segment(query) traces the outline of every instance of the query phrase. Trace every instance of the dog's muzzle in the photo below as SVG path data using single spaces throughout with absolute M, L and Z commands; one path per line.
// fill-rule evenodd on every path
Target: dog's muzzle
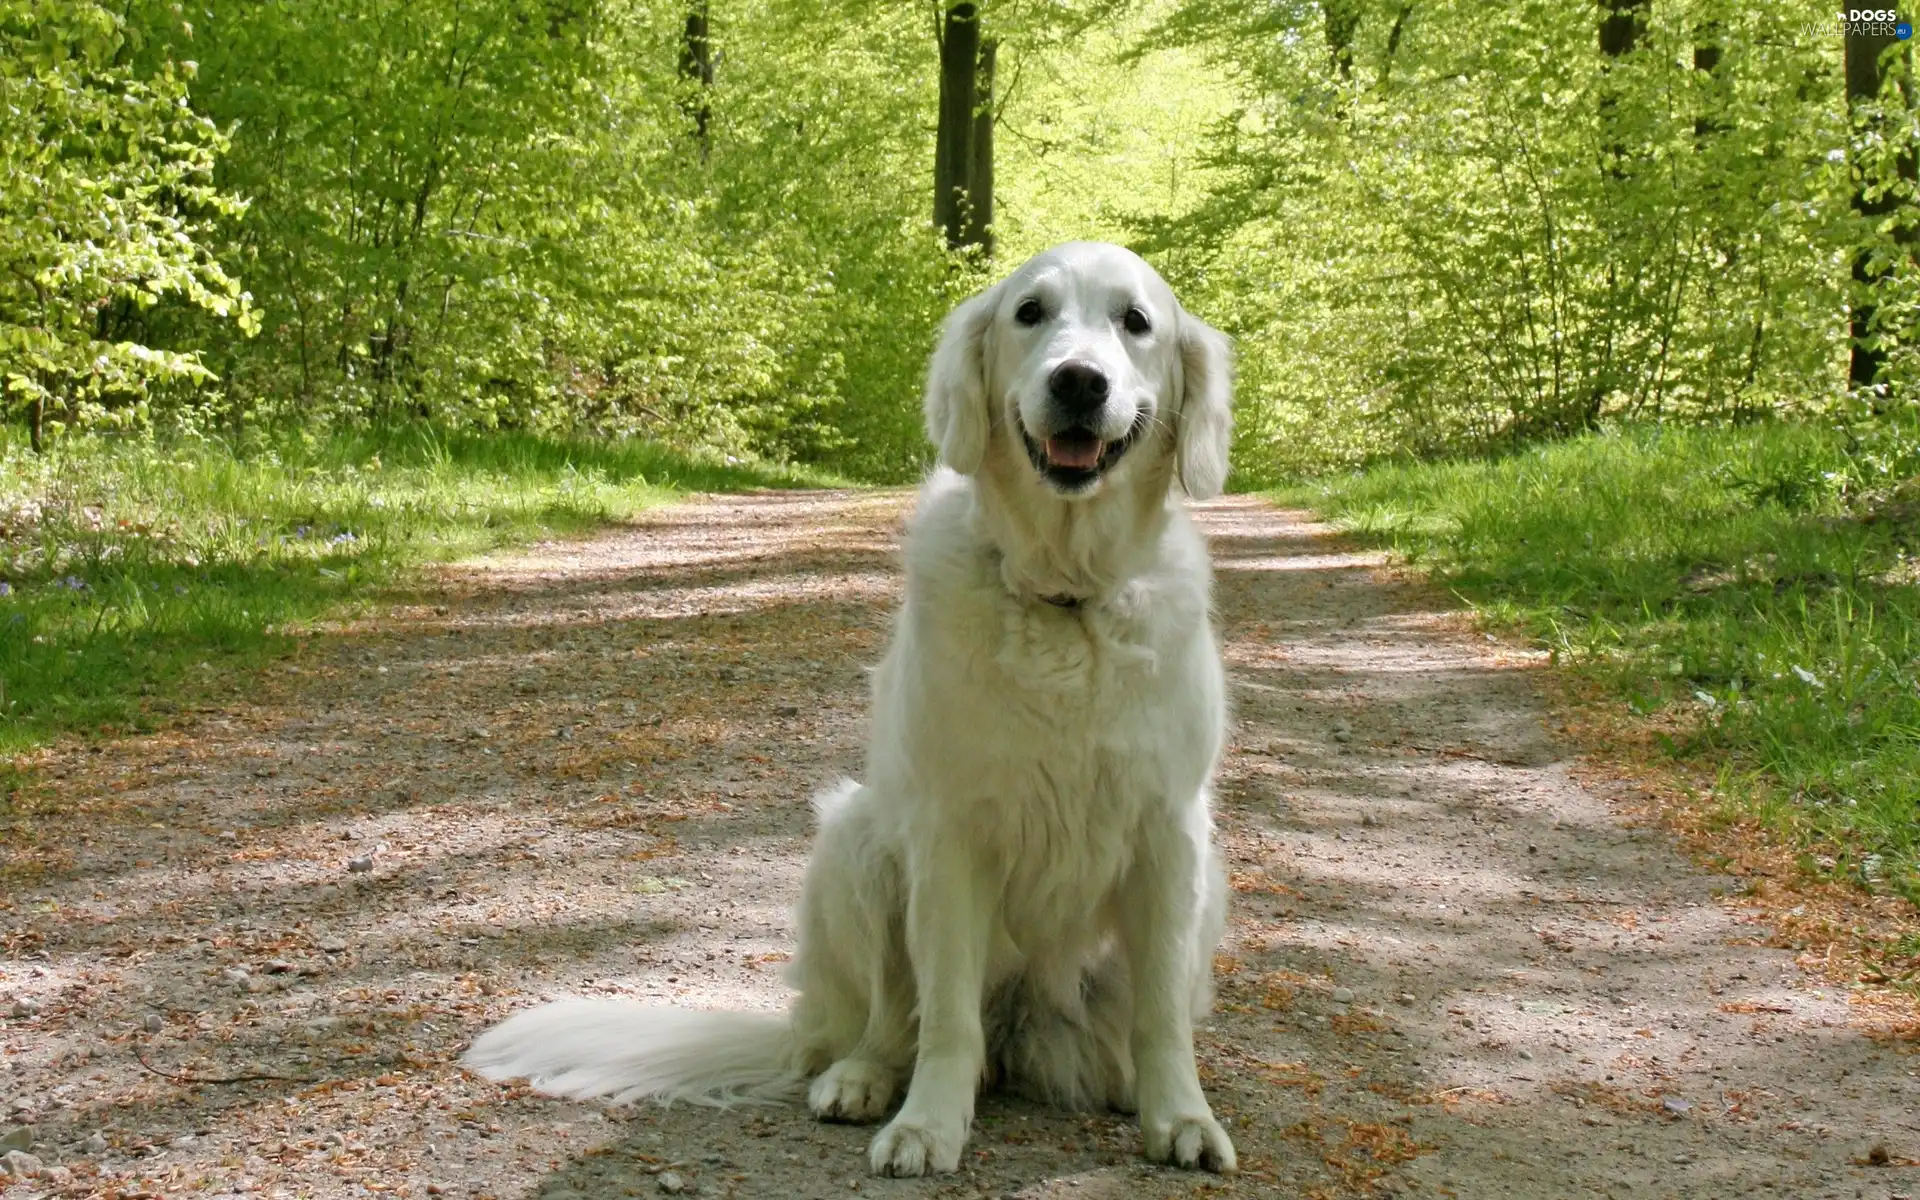
M 1151 418 L 1150 411 L 1142 409 L 1126 432 L 1118 439 L 1104 440 L 1084 424 L 1069 425 L 1044 438 L 1035 437 L 1015 416 L 1022 440 L 1032 465 L 1056 489 L 1070 494 L 1085 491 L 1122 458 L 1145 430 Z

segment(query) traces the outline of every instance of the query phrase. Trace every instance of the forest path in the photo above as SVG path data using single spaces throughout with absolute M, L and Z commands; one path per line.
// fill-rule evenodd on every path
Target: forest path
M 867 666 L 878 657 L 896 592 L 901 493 L 782 493 L 700 499 L 586 541 L 547 544 L 446 569 L 419 596 L 312 638 L 305 652 L 173 732 L 56 751 L 36 789 L 42 874 L 0 901 L 0 1131 L 23 1124 L 50 1173 L 8 1193 L 601 1197 L 692 1191 L 715 1197 L 1036 1196 L 1878 1197 L 1918 1192 L 1915 1074 L 1852 1026 L 1844 997 L 1814 986 L 1731 904 L 1658 833 L 1630 828 L 1547 727 L 1532 657 L 1469 633 L 1429 590 L 1396 579 L 1307 517 L 1238 497 L 1200 506 L 1214 552 L 1235 715 L 1219 783 L 1221 830 L 1236 891 L 1216 1013 L 1199 1038 L 1208 1091 L 1238 1141 L 1244 1173 L 1229 1181 L 1143 1165 L 1131 1121 L 985 1100 L 963 1174 L 918 1182 L 868 1178 L 862 1128 L 816 1124 L 799 1110 L 600 1109 L 480 1083 L 452 1062 L 487 1023 L 554 991 L 632 995 L 706 1006 L 777 1007 L 815 787 L 859 766 Z M 137 1050 L 158 1070 L 205 1077 L 268 1072 L 288 1079 L 188 1085 L 143 1068 Z

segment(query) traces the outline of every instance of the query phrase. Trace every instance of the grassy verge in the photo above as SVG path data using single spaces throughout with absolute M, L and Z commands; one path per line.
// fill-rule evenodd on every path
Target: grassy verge
M 1716 797 L 1729 816 L 1756 816 L 1803 848 L 1802 870 L 1920 902 L 1920 522 L 1920 508 L 1887 481 L 1899 475 L 1833 430 L 1771 425 L 1734 430 L 1630 430 L 1575 439 L 1494 461 L 1387 467 L 1288 490 L 1283 499 L 1308 505 L 1430 570 L 1494 625 L 1524 632 L 1564 663 L 1655 722 L 1664 751 L 1717 773 Z
M 17 754 L 64 732 L 137 729 L 162 713 L 190 680 L 288 646 L 287 628 L 391 583 L 410 566 L 555 532 L 582 531 L 690 491 L 832 482 L 795 472 L 690 460 L 648 444 L 560 440 L 508 434 L 451 436 L 411 429 L 392 433 L 289 438 L 238 448 L 216 441 L 120 442 L 80 439 L 39 458 L 0 434 L 0 754 Z

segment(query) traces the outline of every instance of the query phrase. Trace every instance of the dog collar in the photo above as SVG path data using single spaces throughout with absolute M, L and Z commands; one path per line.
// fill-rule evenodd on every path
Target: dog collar
M 1027 600 L 1035 600 L 1060 609 L 1071 611 L 1080 609 L 1086 604 L 1089 598 L 1068 593 L 1046 594 L 1038 595 L 1015 588 L 1006 582 L 1003 575 L 1002 580 L 1003 584 L 1016 599 Z M 994 570 L 998 574 L 1004 563 L 1004 556 L 997 547 L 989 547 L 987 553 Z

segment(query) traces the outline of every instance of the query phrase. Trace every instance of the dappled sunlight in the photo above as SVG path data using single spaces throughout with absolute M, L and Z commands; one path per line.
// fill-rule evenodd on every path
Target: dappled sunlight
M 1575 777 L 1569 754 L 1553 740 L 1530 680 L 1545 655 L 1491 642 L 1434 605 L 1431 593 L 1345 558 L 1331 529 L 1293 524 L 1263 553 L 1257 520 L 1236 505 L 1206 520 L 1222 558 L 1217 579 L 1237 722 L 1217 787 L 1237 902 L 1215 1030 L 1233 1030 L 1242 1010 L 1269 1015 L 1279 1085 L 1355 1108 L 1341 1076 L 1369 1079 L 1368 1088 L 1413 1098 L 1412 1134 L 1462 1149 L 1445 1168 L 1417 1160 L 1412 1174 L 1434 1185 L 1490 1145 L 1527 1162 L 1543 1194 L 1580 1194 L 1615 1178 L 1585 1173 L 1595 1131 L 1624 1128 L 1660 1162 L 1699 1153 L 1683 1122 L 1706 1121 L 1751 1152 L 1774 1153 L 1759 1131 L 1787 1119 L 1802 1092 L 1802 1052 L 1854 1071 L 1872 1071 L 1882 1051 L 1851 1028 L 1845 998 L 1795 986 L 1787 957 L 1758 948 L 1740 913 L 1715 903 L 1714 881 L 1694 875 L 1659 837 L 1622 827 L 1606 802 Z M 1720 1178 L 1706 1162 L 1679 1169 L 1694 1179 Z
M 862 604 L 886 602 L 897 595 L 897 582 L 882 571 L 830 574 L 782 571 L 782 560 L 762 556 L 751 569 L 742 570 L 743 579 L 672 587 L 645 587 L 610 586 L 596 594 L 577 589 L 557 598 L 556 608 L 545 611 L 498 611 L 465 617 L 457 627 L 466 631 L 500 626 L 527 629 L 553 627 L 575 630 L 584 623 L 671 619 L 690 615 L 709 616 L 748 614 L 801 602 Z
M 780 1008 L 813 791 L 856 765 L 865 676 L 896 584 L 882 568 L 891 542 L 862 517 L 877 502 L 897 527 L 895 501 L 863 495 L 832 534 L 806 522 L 836 501 L 801 496 L 800 533 L 770 549 L 761 518 L 796 501 L 755 497 L 694 508 L 702 520 L 655 522 L 547 555 L 536 568 L 451 568 L 441 589 L 308 638 L 301 652 L 255 679 L 247 700 L 154 735 L 46 751 L 45 837 L 62 837 L 75 852 L 1 901 L 12 941 L 38 963 L 0 976 L 1 997 L 33 1014 L 27 1044 L 8 1040 L 15 1069 L 47 1082 L 20 1094 L 47 1121 L 107 1122 L 113 1097 L 182 1112 L 187 1090 L 132 1061 L 133 1046 L 146 1045 L 155 1068 L 200 1076 L 257 1073 L 288 1077 L 254 1084 L 289 1101 L 227 1109 L 223 1122 L 290 1125 L 271 1161 L 327 1179 L 340 1155 L 299 1127 L 350 1099 L 473 1089 L 450 1063 L 482 1016 L 550 994 L 613 994 L 706 1007 Z M 388 1133 L 394 1146 L 469 1136 L 472 1126 L 437 1106 Z M 167 1138 L 104 1164 L 133 1178 L 196 1159 Z M 712 566 L 715 533 L 761 549 L 749 559 Z M 528 1104 L 527 1127 L 550 1139 L 552 1110 Z M 772 733 L 778 755 L 754 748 Z
M 1241 572 L 1305 572 L 1358 569 L 1384 565 L 1387 560 L 1383 553 L 1345 553 L 1310 555 L 1273 554 L 1265 555 L 1250 554 L 1237 555 L 1229 552 L 1215 558 L 1216 573 Z
M 156 1180 L 223 1160 L 322 1194 L 343 1178 L 462 1179 L 468 1170 L 610 1190 L 655 1186 L 634 1164 L 727 1161 L 743 1138 L 802 1144 L 835 1189 L 857 1168 L 868 1130 L 816 1125 L 799 1109 L 730 1114 L 644 1109 L 617 1117 L 477 1082 L 453 1064 L 471 1034 L 504 1014 L 553 995 L 617 996 L 702 1008 L 781 1009 L 815 789 L 860 764 L 868 667 L 881 648 L 898 580 L 861 521 L 898 528 L 899 507 L 815 496 L 752 504 L 727 499 L 541 555 L 538 571 L 504 557 L 307 642 L 301 654 L 252 680 L 245 699 L 155 735 L 47 751 L 40 834 L 74 849 L 0 901 L 13 957 L 0 970 L 0 999 L 25 1011 L 0 1036 L 33 1119 L 73 1140 L 108 1129 L 101 1180 Z M 1870 1073 L 1880 1050 L 1849 1027 L 1845 999 L 1791 985 L 1785 956 L 1767 949 L 1656 836 L 1622 827 L 1549 733 L 1523 656 L 1470 632 L 1416 588 L 1355 564 L 1334 571 L 1222 570 L 1217 593 L 1235 714 L 1215 793 L 1234 897 L 1213 1012 L 1200 1041 L 1208 1089 L 1253 1167 L 1227 1194 L 1304 1189 L 1325 1160 L 1296 1153 L 1309 1127 L 1331 1147 L 1395 1134 L 1432 1149 L 1403 1168 L 1417 1182 L 1500 1145 L 1554 1162 L 1553 1193 L 1578 1194 L 1593 1131 L 1620 1127 L 1657 1156 L 1682 1152 L 1682 1118 L 1738 1140 L 1795 1119 L 1804 1058 Z M 1128 1118 L 1066 1114 L 989 1096 L 975 1132 L 982 1163 L 1018 1164 L 1028 1185 L 1130 1197 L 1179 1185 L 1131 1164 L 1138 1133 Z M 1328 534 L 1237 500 L 1202 509 L 1260 555 L 1320 556 Z M 794 526 L 785 549 L 715 566 L 710 542 L 745 536 L 768 510 Z M 155 1073 L 270 1076 L 212 1095 Z M 822 516 L 848 536 L 808 540 Z
M 908 493 L 868 492 L 852 493 L 785 491 L 729 496 L 717 504 L 676 507 L 648 514 L 630 525 L 635 534 L 658 533 L 658 538 L 637 536 L 625 539 L 611 556 L 603 539 L 546 542 L 519 550 L 475 558 L 448 570 L 450 578 L 485 579 L 492 588 L 563 582 L 574 586 L 616 573 L 665 566 L 679 569 L 776 560 L 794 554 L 885 555 L 897 546 L 896 538 L 877 536 L 872 521 L 846 520 L 823 525 L 810 521 L 823 504 L 837 505 L 850 514 L 885 513 L 899 523 L 898 511 Z

